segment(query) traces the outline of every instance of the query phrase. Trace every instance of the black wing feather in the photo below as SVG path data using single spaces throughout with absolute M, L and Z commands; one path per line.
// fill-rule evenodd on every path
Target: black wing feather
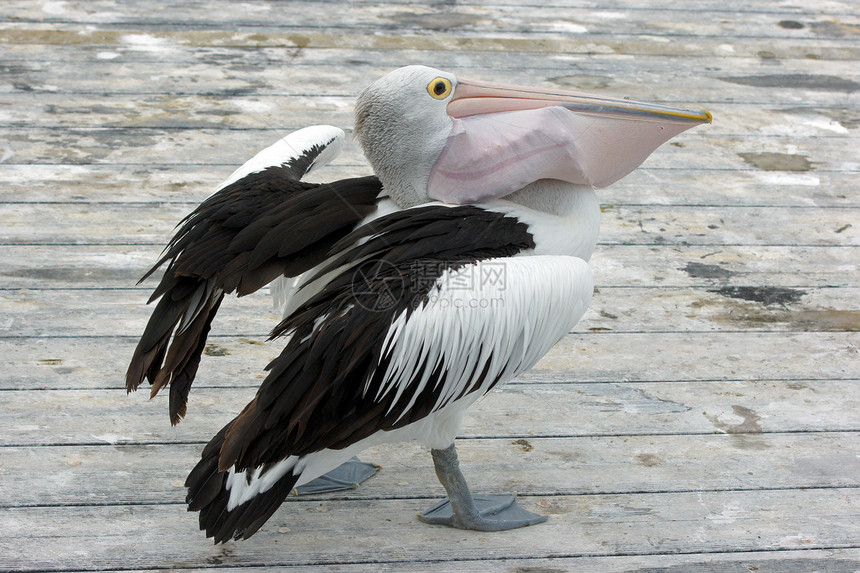
M 248 175 L 219 190 L 185 218 L 160 259 L 144 276 L 141 282 L 166 263 L 165 271 L 149 302 L 160 299 L 134 352 L 126 377 L 127 391 L 134 391 L 146 377 L 153 385 L 153 394 L 166 385 L 170 385 L 170 420 L 175 425 L 184 415 L 187 396 L 198 367 L 207 336 L 224 294 L 235 292 L 240 296 L 256 291 L 281 275 L 295 276 L 320 263 L 331 246 L 348 234 L 361 220 L 375 209 L 381 192 L 381 185 L 376 177 L 348 179 L 328 184 L 310 184 L 298 180 L 321 149 L 315 153 L 301 158 L 307 165 L 291 164 L 269 168 Z

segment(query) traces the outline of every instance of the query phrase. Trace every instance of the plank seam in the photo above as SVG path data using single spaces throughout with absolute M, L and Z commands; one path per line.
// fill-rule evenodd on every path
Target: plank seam
M 486 436 L 482 435 L 466 435 L 457 437 L 457 441 L 483 440 L 488 441 L 526 439 L 530 440 L 551 439 L 573 439 L 636 438 L 703 436 L 727 437 L 734 436 L 746 436 L 813 435 L 860 434 L 860 428 L 855 429 L 772 430 L 750 433 L 733 433 L 722 431 L 702 431 L 639 433 L 562 434 L 519 434 Z M 72 448 L 95 447 L 137 447 L 141 446 L 163 447 L 191 445 L 205 446 L 209 440 L 152 441 L 148 442 L 130 440 L 128 441 L 103 442 L 35 443 L 16 443 L 0 444 L 0 450 L 10 448 L 24 449 L 37 448 Z
M 694 550 L 673 550 L 644 552 L 593 552 L 571 553 L 551 553 L 544 555 L 513 556 L 455 557 L 444 559 L 417 558 L 388 560 L 384 559 L 350 560 L 330 559 L 309 561 L 226 563 L 214 565 L 202 563 L 198 566 L 185 567 L 170 565 L 148 565 L 145 570 L 156 571 L 166 570 L 170 571 L 210 569 L 214 570 L 223 569 L 292 568 L 315 566 L 382 565 L 401 565 L 460 563 L 502 563 L 515 560 L 528 561 L 542 561 L 560 559 L 581 559 L 639 557 L 680 556 L 746 555 L 753 554 L 766 555 L 793 552 L 813 552 L 860 549 L 860 545 L 846 544 L 820 544 L 803 547 L 773 547 L 768 549 L 752 548 L 735 548 L 715 549 L 711 551 Z M 0 569 L 0 573 L 80 573 L 86 571 L 115 572 L 124 571 L 141 571 L 141 565 L 112 568 L 101 567 L 90 569 L 70 568 Z
M 583 337 L 617 335 L 680 335 L 684 336 L 705 334 L 712 335 L 734 335 L 741 334 L 772 335 L 805 334 L 817 335 L 824 334 L 857 334 L 858 330 L 834 329 L 799 330 L 785 329 L 749 329 L 727 330 L 623 330 L 575 330 L 567 334 Z M 135 341 L 139 338 L 139 334 L 108 334 L 104 335 L 48 334 L 38 334 L 34 335 L 0 335 L 0 340 L 76 340 L 114 340 L 119 339 Z M 269 333 L 217 333 L 208 335 L 209 339 L 220 338 L 245 338 L 263 340 L 269 340 Z
M 578 380 L 554 380 L 549 377 L 545 378 L 540 374 L 536 374 L 537 378 L 531 379 L 517 379 L 513 380 L 497 391 L 504 392 L 506 388 L 513 386 L 534 387 L 544 385 L 548 386 L 618 384 L 632 385 L 643 384 L 681 384 L 710 383 L 718 384 L 751 383 L 784 383 L 807 382 L 860 382 L 860 379 L 852 377 L 838 378 L 834 377 L 818 378 L 803 377 L 799 378 L 738 378 L 662 379 L 656 380 L 646 379 Z M 57 387 L 48 386 L 40 387 L 16 388 L 0 388 L 0 392 L 64 391 L 73 392 L 85 392 L 123 390 L 120 386 Z M 232 384 L 230 385 L 201 383 L 194 387 L 203 390 L 233 390 L 254 389 L 258 386 Z
M 828 484 L 826 485 L 801 485 L 795 486 L 714 488 L 688 489 L 633 490 L 572 492 L 559 490 L 550 492 L 529 492 L 517 491 L 516 496 L 533 498 L 548 497 L 585 497 L 692 494 L 697 493 L 742 493 L 796 491 L 860 490 L 860 484 Z M 414 501 L 439 499 L 440 495 L 427 494 L 401 495 L 348 496 L 333 494 L 329 496 L 317 495 L 289 496 L 286 503 L 298 504 L 328 502 Z M 102 502 L 96 503 L 78 502 L 12 505 L 13 504 L 0 504 L 0 510 L 94 507 L 93 508 L 138 506 L 147 507 L 180 506 L 186 505 L 185 501 L 126 501 L 124 502 Z

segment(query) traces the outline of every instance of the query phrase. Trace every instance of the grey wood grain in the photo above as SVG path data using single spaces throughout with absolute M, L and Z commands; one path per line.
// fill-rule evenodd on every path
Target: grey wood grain
M 346 562 L 363 564 L 476 560 L 490 561 L 554 556 L 561 557 L 756 551 L 764 545 L 772 551 L 850 547 L 858 534 L 858 497 L 854 488 L 702 492 L 536 497 L 523 497 L 522 506 L 551 515 L 539 537 L 526 528 L 505 533 L 504 540 L 445 528 L 421 526 L 414 516 L 432 500 L 334 500 L 323 504 L 288 501 L 250 543 L 213 546 L 196 532 L 196 517 L 176 505 L 49 507 L 0 509 L 0 526 L 11 533 L 0 539 L 4 567 L 18 569 L 73 568 L 85 560 L 92 568 L 179 568 L 209 565 L 330 566 Z M 26 534 L 17 526 L 24 520 L 29 524 Z M 348 542 L 359 536 L 361 543 Z M 402 533 L 393 537 L 392 528 Z
M 763 332 L 732 331 L 619 333 L 609 332 L 589 332 L 569 334 L 522 379 L 567 383 L 584 381 L 670 383 L 677 381 L 785 380 L 790 381 L 856 379 L 860 332 Z M 54 337 L 47 334 L 40 337 L 0 338 L 6 365 L 1 383 L 4 390 L 101 388 L 120 389 L 124 387 L 125 371 L 136 341 L 135 337 Z M 198 385 L 258 386 L 264 374 L 261 368 L 280 353 L 282 341 L 266 342 L 265 338 L 241 333 L 215 334 L 208 340 L 213 346 L 201 362 Z
M 736 490 L 749 491 L 775 488 L 860 487 L 860 454 L 855 433 L 783 433 L 773 434 L 668 436 L 658 441 L 652 436 L 545 438 L 540 437 L 460 439 L 458 445 L 464 473 L 472 477 L 473 487 L 482 492 L 505 491 L 513 487 L 522 497 L 667 492 Z M 21 447 L 0 448 L 5 476 L 0 488 L 4 508 L 172 504 L 179 514 L 185 496 L 184 479 L 200 456 L 201 444 L 157 444 Z M 423 499 L 440 493 L 428 450 L 416 444 L 398 444 L 375 447 L 361 456 L 383 467 L 375 477 L 355 489 L 334 494 L 303 496 L 298 500 L 305 504 L 334 499 Z
M 855 226 L 850 222 L 860 220 L 860 207 L 843 207 L 824 210 L 818 207 L 796 208 L 748 206 L 742 209 L 704 206 L 616 206 L 605 206 L 601 224 L 601 244 L 646 244 L 673 245 L 795 245 L 802 246 L 831 245 L 843 247 L 860 246 L 860 225 Z M 161 204 L 0 204 L 0 219 L 6 223 L 0 231 L 0 244 L 73 244 L 85 237 L 88 244 L 166 244 L 177 225 L 190 211 L 187 205 Z
M 462 430 L 462 436 L 516 439 L 531 436 L 651 435 L 724 434 L 775 432 L 860 432 L 860 402 L 850 393 L 857 380 L 780 381 L 776 380 L 716 382 L 583 382 L 571 384 L 544 384 L 524 381 L 489 395 L 472 408 Z M 123 388 L 14 391 L 0 393 L 4 416 L 0 423 L 0 446 L 178 443 L 191 442 L 203 445 L 253 398 L 259 379 L 232 380 L 229 376 L 213 382 L 229 387 L 207 387 L 213 380 L 205 378 L 190 394 L 187 419 L 174 428 L 168 424 L 166 396 L 159 396 L 150 402 L 146 389 L 127 397 Z M 36 403 L 46 412 L 33 421 L 31 411 Z M 748 438 L 752 448 L 759 440 L 758 435 Z
M 805 288 L 855 287 L 858 247 L 806 246 L 799 247 L 785 246 L 685 245 L 667 247 L 658 244 L 644 245 L 601 244 L 590 262 L 598 287 L 645 287 L 666 288 L 689 287 L 710 290 L 733 287 Z M 2 246 L 7 258 L 0 259 L 0 291 L 52 289 L 110 289 L 123 288 L 140 290 L 138 302 L 142 305 L 156 284 L 153 279 L 135 287 L 137 282 L 157 259 L 167 239 L 166 234 L 161 243 L 137 245 L 56 245 Z M 134 312 L 145 313 L 141 305 Z
M 860 313 L 847 303 L 860 297 L 860 287 L 826 288 L 726 287 L 688 288 L 630 287 L 600 287 L 583 319 L 576 327 L 577 331 L 630 333 L 635 332 L 738 331 L 860 331 Z M 9 337 L 68 336 L 133 336 L 142 332 L 153 306 L 143 306 L 149 295 L 144 290 L 36 290 L 0 294 L 0 313 L 5 319 L 2 334 Z M 262 294 L 230 301 L 222 306 L 213 325 L 214 332 L 220 334 L 248 333 L 265 337 L 280 321 L 281 315 L 273 308 L 271 298 Z
M 656 571 L 671 573 L 746 573 L 753 571 L 780 573 L 804 573 L 818 570 L 836 573 L 854 573 L 860 563 L 860 550 L 843 548 L 820 550 L 781 550 L 777 552 L 741 552 L 612 556 L 596 557 L 592 556 L 572 557 L 553 556 L 546 558 L 492 560 L 493 570 L 502 573 L 558 573 L 572 571 L 595 573 L 615 573 L 619 571 L 649 573 Z M 487 573 L 488 559 L 477 558 L 473 560 L 453 560 L 449 561 L 431 560 L 414 564 L 403 562 L 360 564 L 340 564 L 326 566 L 326 570 L 341 573 L 365 573 L 369 568 L 384 573 L 411 571 L 449 573 Z M 230 573 L 252 571 L 262 573 L 284 572 L 306 573 L 320 570 L 318 566 L 269 567 L 264 565 L 235 567 L 219 566 L 219 571 Z M 183 568 L 190 573 L 198 573 L 212 570 L 209 566 L 205 568 Z M 128 573 L 156 573 L 157 569 L 131 571 Z M 70 568 L 69 573 L 82 573 Z

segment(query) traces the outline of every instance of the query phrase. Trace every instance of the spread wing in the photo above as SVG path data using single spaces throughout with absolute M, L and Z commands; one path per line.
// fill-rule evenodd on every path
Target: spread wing
M 185 415 L 187 396 L 196 373 L 210 327 L 225 294 L 235 292 L 240 296 L 252 293 L 281 275 L 295 276 L 320 263 L 333 244 L 349 233 L 366 216 L 375 210 L 382 187 L 375 177 L 348 179 L 326 184 L 314 184 L 300 181 L 311 170 L 328 162 L 339 153 L 343 138 L 342 130 L 329 126 L 315 126 L 294 132 L 256 155 L 230 176 L 219 190 L 183 220 L 161 258 L 141 281 L 166 264 L 165 271 L 149 302 L 158 302 L 135 350 L 127 372 L 126 384 L 128 391 L 136 390 L 145 378 L 151 382 L 153 395 L 166 385 L 170 385 L 169 414 L 174 425 Z

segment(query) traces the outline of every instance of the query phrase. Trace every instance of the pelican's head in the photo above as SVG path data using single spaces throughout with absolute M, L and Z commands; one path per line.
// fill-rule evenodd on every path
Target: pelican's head
M 472 81 L 427 66 L 408 66 L 391 72 L 366 88 L 357 100 L 355 134 L 369 161 L 393 200 L 404 208 L 434 200 L 458 204 L 471 203 L 506 196 L 540 179 L 557 179 L 571 183 L 605 187 L 635 169 L 661 144 L 690 127 L 711 121 L 711 114 L 594 95 Z

